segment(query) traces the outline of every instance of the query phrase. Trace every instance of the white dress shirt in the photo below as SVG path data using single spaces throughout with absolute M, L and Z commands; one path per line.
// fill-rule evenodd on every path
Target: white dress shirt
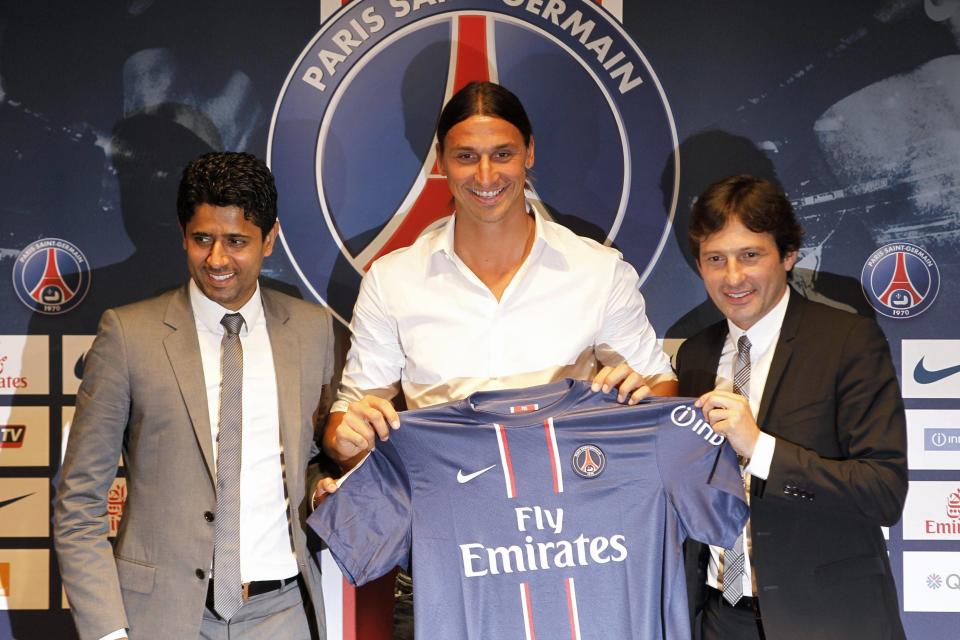
M 412 246 L 392 252 L 376 261 L 363 279 L 351 325 L 352 339 L 338 398 L 331 411 L 345 411 L 349 403 L 368 393 L 391 399 L 402 389 L 409 409 L 466 397 L 475 391 L 532 386 L 564 378 L 589 379 L 597 373 L 597 363 L 615 365 L 625 361 L 635 370 L 648 376 L 650 386 L 675 377 L 648 321 L 636 271 L 615 250 L 574 234 L 564 227 L 535 215 L 535 237 L 531 251 L 498 300 L 454 252 L 455 217 L 419 238 Z
M 790 287 L 788 285 L 781 300 L 762 318 L 745 332 L 728 319 L 728 333 L 722 350 L 717 372 L 716 387 L 722 390 L 732 391 L 737 358 L 737 344 L 741 336 L 746 334 L 751 343 L 750 356 L 750 378 L 748 392 L 749 403 L 754 417 L 758 415 L 759 407 L 788 304 Z M 743 471 L 748 475 L 764 479 L 768 477 L 776 440 L 772 435 L 761 432 L 752 457 Z M 723 590 L 718 580 L 722 548 L 711 546 L 708 566 L 707 585 Z M 752 574 L 751 553 L 746 553 L 745 558 L 745 569 L 743 579 L 743 595 L 754 595 Z M 748 521 L 745 531 L 750 526 Z
M 238 312 L 244 317 L 244 325 L 239 334 L 243 350 L 242 438 L 240 532 L 241 577 L 243 582 L 288 578 L 297 574 L 298 569 L 288 529 L 287 503 L 282 474 L 278 398 L 275 369 L 258 285 L 254 295 Z M 225 313 L 234 313 L 204 296 L 191 279 L 190 298 L 196 321 L 206 390 L 215 460 L 217 453 L 216 445 L 219 426 L 221 343 L 225 330 L 220 322 Z

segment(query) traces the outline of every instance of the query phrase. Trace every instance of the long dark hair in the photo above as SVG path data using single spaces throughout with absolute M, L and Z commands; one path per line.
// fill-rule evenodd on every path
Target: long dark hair
M 520 131 L 525 145 L 529 146 L 532 133 L 532 127 L 525 110 L 517 96 L 502 86 L 491 82 L 479 82 L 475 81 L 468 84 L 451 97 L 441 112 L 437 124 L 437 138 L 440 150 L 442 153 L 447 132 L 457 124 L 475 115 L 485 115 L 502 119 L 513 125 Z

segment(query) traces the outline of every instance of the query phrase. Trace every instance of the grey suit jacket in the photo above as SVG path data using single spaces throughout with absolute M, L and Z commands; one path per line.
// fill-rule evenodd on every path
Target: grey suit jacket
M 214 525 L 204 515 L 215 510 L 215 474 L 210 422 L 197 333 L 186 285 L 167 294 L 105 312 L 86 363 L 61 476 L 55 511 L 55 543 L 64 584 L 80 638 L 93 640 L 120 628 L 129 628 L 131 639 L 196 638 L 199 632 L 213 550 Z M 261 287 L 264 312 L 275 365 L 289 517 L 298 566 L 309 588 L 321 636 L 326 636 L 319 569 L 308 548 L 303 516 L 306 509 L 308 460 L 318 451 L 313 432 L 333 370 L 331 316 L 321 307 Z M 117 470 L 121 449 L 125 460 L 128 496 L 114 549 L 108 540 L 107 494 Z
M 903 402 L 886 340 L 874 320 L 813 303 L 792 291 L 761 400 L 757 420 L 762 429 L 778 438 L 767 481 L 754 478 L 751 485 L 752 556 L 765 635 L 774 640 L 903 640 L 904 633 L 899 617 L 899 602 L 881 529 L 899 521 L 907 492 L 906 431 Z M 697 396 L 712 389 L 728 326 L 725 319 L 685 341 L 676 358 L 681 395 Z M 707 547 L 687 540 L 687 579 L 693 613 L 704 605 Z

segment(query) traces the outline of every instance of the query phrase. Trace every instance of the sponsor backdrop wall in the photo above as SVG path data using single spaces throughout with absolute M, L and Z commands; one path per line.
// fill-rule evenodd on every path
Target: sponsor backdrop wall
M 0 573 L 0 638 L 71 638 L 73 633 L 51 543 L 51 502 L 86 352 L 102 310 L 156 293 L 187 278 L 174 211 L 175 188 L 184 162 L 206 150 L 245 150 L 268 158 L 279 180 L 283 247 L 265 263 L 265 277 L 328 305 L 346 323 L 360 277 L 372 259 L 410 240 L 449 213 L 449 196 L 434 169 L 432 126 L 444 99 L 470 78 L 496 79 L 516 92 L 530 110 L 538 150 L 531 199 L 549 216 L 622 251 L 641 273 L 650 317 L 669 349 L 716 317 L 693 267 L 683 234 L 691 200 L 709 181 L 744 171 L 778 180 L 790 196 L 807 231 L 794 285 L 811 298 L 877 317 L 890 342 L 908 408 L 911 487 L 903 522 L 889 529 L 889 544 L 910 638 L 956 637 L 960 616 L 960 166 L 960 2 L 953 0 L 746 2 L 526 0 L 362 0 L 350 3 L 285 0 L 276 2 L 152 0 L 95 3 L 13 0 L 0 6 Z M 108 500 L 112 531 L 116 531 L 125 495 L 122 465 Z M 335 637 L 341 634 L 339 578 L 331 569 L 328 608 Z

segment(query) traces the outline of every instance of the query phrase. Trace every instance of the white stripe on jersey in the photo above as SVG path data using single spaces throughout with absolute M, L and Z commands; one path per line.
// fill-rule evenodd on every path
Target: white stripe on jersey
M 562 468 L 560 463 L 559 452 L 557 444 L 553 419 L 551 416 L 545 423 L 549 440 L 549 446 L 551 451 L 552 457 L 554 480 L 557 493 L 563 493 L 563 489 Z
M 525 637 L 526 640 L 535 640 L 535 634 L 530 612 L 530 604 L 529 585 L 525 582 L 520 583 L 520 592 L 522 612 L 523 612 Z

